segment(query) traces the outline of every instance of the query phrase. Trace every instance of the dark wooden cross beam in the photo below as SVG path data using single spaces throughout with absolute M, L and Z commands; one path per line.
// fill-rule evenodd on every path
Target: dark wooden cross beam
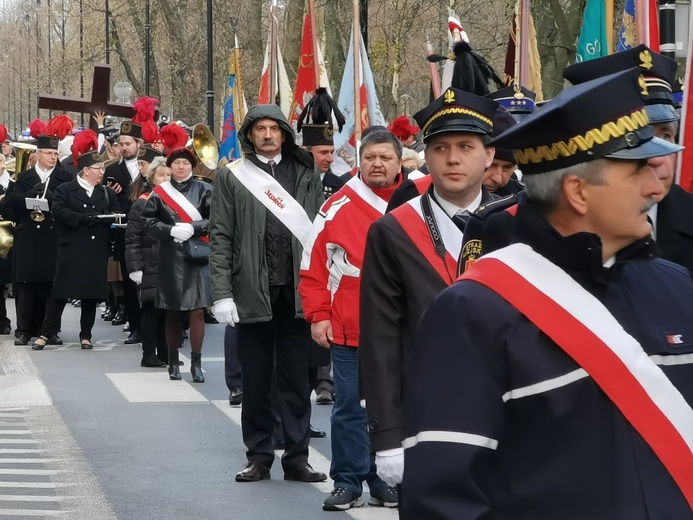
M 89 113 L 90 128 L 98 133 L 98 125 L 92 116 L 97 112 L 104 112 L 108 115 L 125 118 L 132 118 L 135 114 L 133 107 L 129 104 L 109 101 L 110 87 L 110 75 L 111 69 L 110 65 L 96 64 L 94 70 L 91 100 L 86 99 L 42 94 L 38 96 L 38 104 L 39 108 L 68 112 Z

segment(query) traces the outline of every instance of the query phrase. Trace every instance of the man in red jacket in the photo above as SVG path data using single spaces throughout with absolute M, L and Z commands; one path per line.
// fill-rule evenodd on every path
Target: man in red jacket
M 303 254 L 298 291 L 302 298 L 305 317 L 311 324 L 312 337 L 321 346 L 332 349 L 333 372 L 336 398 L 331 417 L 332 437 L 332 458 L 330 476 L 334 481 L 334 489 L 323 505 L 323 510 L 334 511 L 345 510 L 363 505 L 362 490 L 363 480 L 369 484 L 371 498 L 368 504 L 387 507 L 396 507 L 398 502 L 396 490 L 387 486 L 377 475 L 374 458 L 369 447 L 366 413 L 359 403 L 357 356 L 359 333 L 359 319 L 360 277 L 368 229 L 372 223 L 385 213 L 391 194 L 402 181 L 401 168 L 402 145 L 392 133 L 384 129 L 371 132 L 363 140 L 360 152 L 361 172 L 338 191 L 324 204 L 314 222 L 311 234 Z

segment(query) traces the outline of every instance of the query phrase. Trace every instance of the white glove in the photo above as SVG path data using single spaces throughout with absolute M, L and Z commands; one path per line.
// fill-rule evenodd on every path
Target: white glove
M 174 239 L 175 242 L 180 243 L 184 242 L 188 240 L 192 237 L 194 233 L 194 229 L 192 225 L 188 223 L 176 223 L 171 229 L 170 234 Z
M 129 273 L 129 277 L 132 281 L 138 285 L 142 284 L 143 275 L 143 271 L 139 270 L 140 271 L 136 271 Z
M 237 323 L 239 322 L 239 317 L 236 305 L 233 298 L 224 298 L 214 303 L 212 309 L 212 313 L 220 323 L 227 324 L 233 327 Z
M 385 482 L 388 486 L 393 487 L 402 482 L 404 470 L 404 448 L 393 449 L 376 452 L 375 457 L 376 468 L 378 477 Z

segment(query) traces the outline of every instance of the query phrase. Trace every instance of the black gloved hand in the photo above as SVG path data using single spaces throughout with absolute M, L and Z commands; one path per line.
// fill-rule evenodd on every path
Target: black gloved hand
M 46 186 L 45 182 L 39 182 L 30 190 L 29 195 L 32 195 L 32 197 L 42 196 Z

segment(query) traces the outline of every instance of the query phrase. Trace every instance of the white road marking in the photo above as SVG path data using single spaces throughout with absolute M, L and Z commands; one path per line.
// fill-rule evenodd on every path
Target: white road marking
M 79 498 L 77 497 L 69 497 L 54 495 L 55 496 L 39 495 L 0 495 L 0 502 L 60 502 L 65 500 L 69 498 Z
M 169 381 L 167 372 L 146 373 L 138 372 L 136 373 L 107 373 L 106 375 L 113 383 L 126 400 L 132 403 L 149 403 L 162 402 L 166 403 L 181 402 L 208 402 L 208 399 L 196 390 L 186 381 Z
M 51 399 L 45 387 L 38 376 L 34 375 L 0 375 L 0 401 L 2 407 L 31 406 L 48 406 L 53 404 Z M 6 417 L 9 415 L 0 416 L 1 417 Z
M 40 463 L 43 464 L 48 463 L 65 462 L 65 459 L 53 458 L 18 458 L 0 457 L 0 464 L 36 464 Z
M 53 489 L 74 486 L 78 485 L 78 483 L 65 483 L 43 482 L 20 482 L 4 481 L 0 481 L 0 488 L 18 488 L 41 489 Z
M 14 517 L 18 516 L 27 517 L 35 517 L 42 518 L 49 517 L 62 516 L 66 515 L 70 511 L 54 510 L 48 510 L 38 509 L 34 510 L 26 509 L 0 509 L 0 518 L 5 517 Z
M 57 475 L 63 473 L 67 473 L 71 470 L 38 469 L 22 469 L 4 468 L 0 468 L 0 475 L 21 475 L 44 476 Z
M 23 439 L 14 438 L 10 439 L 0 439 L 0 444 L 37 444 L 41 442 L 41 441 L 34 439 Z

